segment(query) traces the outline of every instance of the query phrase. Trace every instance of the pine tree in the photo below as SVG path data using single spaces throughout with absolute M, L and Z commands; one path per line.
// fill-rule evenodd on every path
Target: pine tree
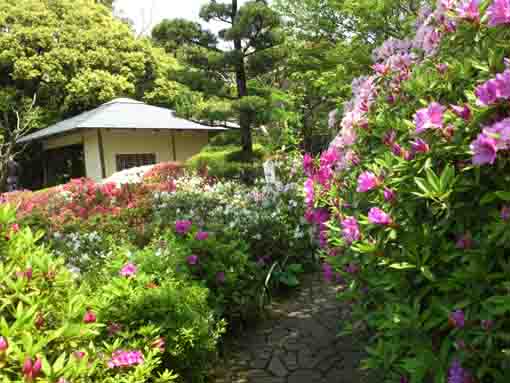
M 241 131 L 242 149 L 248 159 L 252 153 L 252 128 L 261 121 L 261 117 L 268 106 L 270 91 L 257 86 L 256 78 L 274 69 L 279 59 L 278 48 L 284 38 L 280 30 L 281 22 L 280 17 L 269 6 L 266 0 L 252 0 L 240 5 L 238 1 L 220 2 L 213 0 L 201 8 L 200 17 L 207 22 L 215 21 L 223 23 L 227 26 L 216 35 L 203 28 L 199 23 L 181 19 L 165 20 L 155 27 L 152 33 L 153 39 L 185 63 L 185 68 L 179 74 L 177 80 L 187 85 L 195 91 L 201 92 L 213 105 L 205 109 L 214 114 L 219 107 L 225 109 L 225 102 L 229 103 L 231 114 L 238 120 Z M 216 109 L 214 103 L 218 104 Z

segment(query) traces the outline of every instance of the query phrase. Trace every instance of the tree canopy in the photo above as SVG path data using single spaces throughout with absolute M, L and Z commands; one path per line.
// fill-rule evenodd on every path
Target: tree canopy
M 29 107 L 38 117 L 30 119 L 32 128 L 40 127 L 64 117 L 78 113 L 120 96 L 134 97 L 140 99 L 161 87 L 169 97 L 180 89 L 178 85 L 168 80 L 169 73 L 177 67 L 177 61 L 160 49 L 154 48 L 149 40 L 136 38 L 128 25 L 113 17 L 111 10 L 103 5 L 87 0 L 4 0 L 0 9 L 0 139 L 2 143 L 11 142 L 18 134 L 13 132 L 17 127 L 17 116 Z M 33 107 L 31 102 L 35 95 L 36 101 Z

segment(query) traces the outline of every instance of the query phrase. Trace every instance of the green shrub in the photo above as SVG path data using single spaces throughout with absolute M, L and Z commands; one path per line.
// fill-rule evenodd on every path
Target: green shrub
M 180 235 L 175 233 L 174 229 L 168 230 L 158 241 L 164 240 L 164 247 L 161 254 L 178 272 L 180 276 L 184 276 L 188 280 L 195 281 L 208 288 L 210 292 L 209 299 L 210 305 L 215 308 L 217 316 L 225 318 L 233 327 L 245 321 L 256 318 L 260 308 L 260 300 L 264 295 L 264 287 L 265 271 L 250 257 L 248 244 L 238 237 L 226 235 L 220 231 L 212 232 L 199 231 L 190 228 L 188 233 Z M 200 239 L 200 234 L 207 238 Z
M 5 204 L 0 209 L 0 335 L 2 343 L 0 354 L 1 382 L 30 381 L 40 378 L 44 381 L 53 382 L 59 381 L 86 382 L 173 382 L 177 377 L 162 367 L 160 347 L 154 347 L 153 342 L 159 338 L 160 330 L 156 324 L 127 329 L 122 338 L 105 337 L 107 318 L 100 319 L 98 302 L 106 301 L 112 298 L 91 290 L 84 284 L 79 283 L 65 266 L 63 260 L 51 254 L 47 248 L 36 243 L 43 237 L 42 233 L 34 234 L 29 228 L 20 228 L 14 222 L 15 213 Z M 121 352 L 133 352 L 138 355 L 136 360 L 121 368 L 112 364 Z
M 155 249 L 147 248 L 146 250 L 135 252 L 125 249 L 107 265 L 102 277 L 95 277 L 92 284 L 101 298 L 97 300 L 98 319 L 112 323 L 123 329 L 142 328 L 149 324 L 159 326 L 159 335 L 166 343 L 163 358 L 165 366 L 173 369 L 188 382 L 202 382 L 215 355 L 217 343 L 224 330 L 224 323 L 217 320 L 208 304 L 209 291 L 193 281 L 175 277 L 176 273 L 168 259 L 154 253 Z M 136 273 L 131 277 L 119 277 L 119 270 L 122 270 L 124 265 L 136 266 Z M 119 336 L 123 337 L 123 331 L 119 331 Z
M 254 150 L 253 158 L 245 158 L 241 149 L 237 146 L 215 147 L 208 146 L 203 151 L 189 159 L 187 163 L 192 169 L 200 170 L 204 168 L 208 168 L 208 174 L 213 177 L 224 178 L 241 178 L 247 175 L 252 178 L 255 178 L 263 175 L 262 160 L 266 154 L 264 148 L 259 145 L 255 145 Z

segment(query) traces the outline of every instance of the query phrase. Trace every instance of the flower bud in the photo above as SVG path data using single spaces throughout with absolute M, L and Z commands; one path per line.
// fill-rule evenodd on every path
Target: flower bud
M 37 358 L 33 365 L 32 370 L 32 377 L 35 378 L 38 376 L 42 368 L 42 360 L 39 358 Z
M 27 357 L 24 362 L 22 370 L 24 376 L 27 377 L 31 377 L 32 375 L 32 369 L 33 365 L 32 360 L 31 358 Z
M 37 329 L 41 329 L 45 324 L 45 320 L 42 314 L 40 313 L 38 313 L 38 314 L 35 321 L 35 325 Z
M 93 311 L 89 310 L 87 310 L 84 316 L 83 321 L 83 322 L 88 324 L 91 323 L 95 323 L 97 319 L 96 316 Z
M 9 346 L 8 342 L 6 338 L 2 336 L 0 336 L 0 353 L 1 353 L 5 352 L 8 348 Z

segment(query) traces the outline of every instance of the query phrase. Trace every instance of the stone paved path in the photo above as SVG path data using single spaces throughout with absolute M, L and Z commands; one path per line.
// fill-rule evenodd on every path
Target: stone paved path
M 337 337 L 342 320 L 348 320 L 348 310 L 342 307 L 335 296 L 336 292 L 334 287 L 323 282 L 319 273 L 308 276 L 299 292 L 283 301 L 273 302 L 269 310 L 270 318 L 262 322 L 260 326 L 236 337 L 227 347 L 230 351 L 223 362 L 223 366 L 218 367 L 219 374 L 213 381 L 217 383 L 369 383 L 368 377 L 358 371 L 359 362 L 363 355 L 363 344 L 356 344 L 351 337 Z

